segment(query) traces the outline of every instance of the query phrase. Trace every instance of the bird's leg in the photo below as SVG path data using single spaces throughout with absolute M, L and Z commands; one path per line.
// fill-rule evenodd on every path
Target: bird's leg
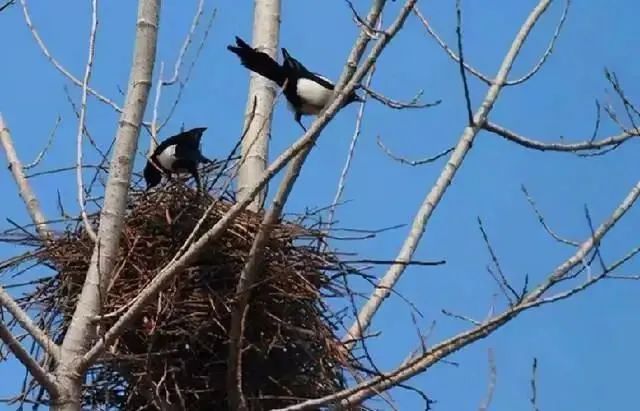
M 295 121 L 301 126 L 305 133 L 307 132 L 307 130 L 305 126 L 303 124 L 301 120 L 302 118 L 302 114 L 298 112 L 296 112 L 295 115 Z
M 204 192 L 199 174 L 197 168 L 198 167 L 194 165 L 194 166 L 189 168 L 189 171 L 195 180 L 197 188 L 197 192 L 199 193 Z

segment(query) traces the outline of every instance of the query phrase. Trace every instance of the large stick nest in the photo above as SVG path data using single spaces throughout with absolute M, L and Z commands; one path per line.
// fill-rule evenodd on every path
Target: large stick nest
M 84 402 L 87 406 L 124 409 L 157 409 L 157 397 L 190 410 L 227 409 L 226 368 L 231 309 L 235 300 L 237 283 L 262 217 L 248 211 L 242 213 L 218 240 L 209 245 L 188 269 L 180 273 L 118 340 L 97 366 L 92 368 Z M 251 291 L 250 305 L 246 319 L 242 375 L 244 393 L 251 409 L 263 410 L 285 406 L 296 400 L 327 395 L 344 387 L 342 371 L 352 360 L 346 358 L 335 333 L 336 319 L 322 301 L 323 295 L 335 293 L 325 272 L 336 269 L 338 263 L 334 256 L 321 250 L 312 239 L 319 236 L 296 224 L 282 223 L 275 227 L 268 244 L 258 283 Z M 198 233 L 211 228 L 232 204 L 199 194 L 181 184 L 173 184 L 155 192 L 132 195 L 122 233 L 119 258 L 104 303 L 99 332 L 103 333 L 115 320 L 123 307 L 134 299 L 166 263 L 174 257 L 212 201 L 216 202 Z M 93 250 L 93 244 L 80 225 L 77 229 L 69 230 L 39 254 L 42 263 L 52 266 L 58 273 L 46 288 L 37 292 L 57 313 L 60 322 L 58 338 L 62 338 L 76 304 Z

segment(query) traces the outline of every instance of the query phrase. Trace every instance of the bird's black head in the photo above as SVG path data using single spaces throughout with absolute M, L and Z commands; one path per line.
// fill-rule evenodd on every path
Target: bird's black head
M 207 127 L 201 127 L 197 128 L 194 128 L 187 131 L 187 133 L 193 134 L 201 136 L 207 129 Z
M 161 182 L 162 177 L 162 173 L 158 169 L 157 167 L 152 164 L 150 160 L 148 160 L 143 172 L 144 177 L 147 185 L 147 190 L 148 190 L 157 185 Z

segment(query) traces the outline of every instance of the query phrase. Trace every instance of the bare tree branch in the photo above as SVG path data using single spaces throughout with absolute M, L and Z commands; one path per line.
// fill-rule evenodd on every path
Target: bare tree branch
M 468 121 L 468 126 L 474 126 L 474 119 L 470 94 L 466 73 L 464 61 L 462 33 L 462 19 L 461 0 L 456 0 L 456 33 L 458 52 L 458 63 L 460 75 L 463 83 L 464 94 Z
M 558 24 L 547 48 L 543 54 L 540 59 L 532 69 L 526 74 L 520 78 L 515 80 L 508 81 L 506 84 L 507 86 L 517 85 L 525 82 L 535 75 L 541 68 L 547 60 L 552 53 L 554 49 L 555 44 L 560 34 L 568 13 L 571 4 L 571 0 L 565 0 L 565 6 L 562 13 Z
M 501 65 L 495 80 L 492 84 L 474 116 L 472 125 L 466 126 L 457 145 L 435 184 L 427 195 L 413 221 L 411 229 L 395 259 L 401 261 L 410 261 L 421 239 L 427 224 L 435 208 L 441 200 L 463 161 L 480 129 L 485 122 L 503 87 L 514 62 L 526 39 L 540 17 L 549 6 L 551 0 L 541 0 L 532 11 L 516 36 Z M 344 336 L 344 340 L 357 341 L 370 325 L 373 317 L 404 271 L 406 266 L 398 264 L 389 268 L 378 284 L 371 296 L 359 313 L 359 319 L 352 324 L 348 333 Z M 356 344 L 354 342 L 348 345 L 350 349 Z
M 193 36 L 198 26 L 203 13 L 204 7 L 204 0 L 199 0 L 197 6 L 196 11 L 192 20 L 191 26 L 186 36 L 177 58 L 174 65 L 174 69 L 172 77 L 168 80 L 161 80 L 162 85 L 167 86 L 173 85 L 178 81 L 179 77 L 180 70 L 182 66 L 185 55 L 190 45 L 191 45 Z
M 5 307 L 18 323 L 50 356 L 56 360 L 60 359 L 60 352 L 59 348 L 47 335 L 42 329 L 35 324 L 26 312 L 22 309 L 5 289 L 0 286 L 0 307 Z
M 85 127 L 88 85 L 91 77 L 93 62 L 95 51 L 95 41 L 97 30 L 98 21 L 97 16 L 97 0 L 92 0 L 91 4 L 92 12 L 92 20 L 91 29 L 89 37 L 89 47 L 87 63 L 86 64 L 84 77 L 82 83 L 82 91 L 80 111 L 78 126 L 76 149 L 76 169 L 77 197 L 85 230 L 89 236 L 95 243 L 97 236 L 89 221 L 86 209 L 86 204 L 84 196 L 84 187 L 82 175 L 82 143 Z
M 455 62 L 460 63 L 460 59 L 455 53 L 440 37 L 433 29 L 426 18 L 422 14 L 417 6 L 412 10 L 422 23 L 426 29 L 428 33 L 439 45 Z M 465 61 L 463 65 L 466 70 L 474 76 L 486 84 L 490 86 L 493 80 L 488 77 L 469 65 Z
M 619 267 L 639 252 L 640 247 L 611 266 L 601 275 L 593 278 L 565 293 L 558 295 L 551 300 L 539 298 L 544 292 L 563 278 L 576 266 L 580 263 L 586 254 L 593 250 L 595 246 L 634 204 L 640 195 L 640 182 L 639 180 L 626 197 L 606 220 L 595 230 L 593 235 L 584 241 L 574 255 L 558 266 L 538 288 L 528 294 L 517 304 L 488 320 L 480 325 L 437 344 L 427 351 L 412 358 L 393 371 L 372 378 L 358 385 L 321 398 L 309 400 L 277 410 L 281 411 L 297 411 L 315 409 L 319 406 L 340 402 L 341 406 L 347 407 L 360 404 L 367 399 L 404 381 L 422 372 L 448 356 L 473 342 L 486 337 L 494 331 L 513 319 L 526 310 L 567 297 L 583 290 L 605 277 L 607 273 Z
M 479 407 L 479 411 L 487 411 L 492 401 L 495 390 L 497 378 L 497 369 L 493 349 L 489 348 L 488 353 L 489 379 L 486 398 Z
M 441 104 L 442 100 L 437 100 L 433 102 L 425 103 L 420 103 L 419 101 L 423 94 L 423 90 L 421 90 L 408 102 L 403 102 L 392 99 L 381 94 L 371 89 L 368 84 L 364 85 L 360 85 L 359 88 L 365 91 L 366 94 L 370 96 L 375 100 L 393 109 L 401 110 L 404 109 L 430 108 Z
M 537 403 L 537 358 L 534 358 L 532 364 L 531 388 L 532 391 L 531 395 L 531 399 L 530 399 L 533 411 L 539 411 L 539 409 Z
M 524 185 L 522 185 L 521 188 L 527 200 L 531 206 L 538 219 L 538 220 L 548 234 L 554 239 L 559 242 L 576 247 L 579 246 L 579 243 L 575 241 L 566 239 L 561 237 L 554 232 L 547 224 L 543 216 L 537 207 L 535 201 L 528 191 Z
M 326 225 L 329 229 L 333 223 L 336 209 L 344 191 L 347 176 L 350 169 L 356 146 L 358 140 L 360 135 L 362 122 L 367 101 L 366 94 L 363 98 L 364 100 L 360 105 L 356 118 L 355 127 L 347 153 L 347 157 L 343 166 L 338 182 L 335 195 L 329 210 Z M 375 70 L 375 66 L 374 65 L 366 78 L 364 86 L 368 87 L 372 80 Z M 378 28 L 379 28 L 383 18 L 379 18 Z
M 47 220 L 40 207 L 39 202 L 31 188 L 27 179 L 24 173 L 23 167 L 14 148 L 9 128 L 7 126 L 1 113 L 0 114 L 0 142 L 3 147 L 9 164 L 9 168 L 19 189 L 19 193 L 33 222 L 36 226 L 36 230 L 42 239 L 47 240 L 52 238 L 52 234 L 46 222 Z
M 47 390 L 50 396 L 55 400 L 59 394 L 59 389 L 54 377 L 50 374 L 29 354 L 4 323 L 0 321 L 0 340 L 4 341 L 7 346 L 16 357 L 20 361 L 39 384 Z
M 406 158 L 393 153 L 390 149 L 386 147 L 379 136 L 376 139 L 377 145 L 381 148 L 386 155 L 392 159 L 406 165 L 415 166 L 422 165 L 434 162 L 439 159 L 445 156 L 453 151 L 455 147 L 450 147 L 432 156 L 417 160 L 410 160 Z
M 16 0 L 8 0 L 1 6 L 0 7 L 0 12 L 4 10 L 15 3 Z
M 546 143 L 525 137 L 494 123 L 488 121 L 484 124 L 483 128 L 488 131 L 498 135 L 508 140 L 525 147 L 541 151 L 574 152 L 600 150 L 610 147 L 617 146 L 635 137 L 640 136 L 640 129 L 636 129 L 625 131 L 623 133 L 594 141 L 593 139 L 575 143 Z
M 48 49 L 35 27 L 30 16 L 27 5 L 26 0 L 20 0 L 22 7 L 26 23 L 30 30 L 36 42 L 45 56 L 55 68 L 77 86 L 82 87 L 83 83 L 72 74 L 60 63 L 53 56 Z M 87 91 L 99 100 L 115 109 L 118 113 L 122 113 L 122 109 L 114 102 L 88 86 Z
M 52 130 L 50 133 L 49 138 L 43 150 L 39 152 L 34 161 L 28 164 L 23 166 L 23 170 L 28 170 L 35 167 L 40 163 L 51 146 L 55 137 L 58 127 L 61 121 L 61 117 L 59 115 L 56 117 L 56 121 Z

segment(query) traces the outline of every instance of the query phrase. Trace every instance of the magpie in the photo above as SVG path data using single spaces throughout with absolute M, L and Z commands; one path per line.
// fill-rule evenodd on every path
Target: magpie
M 199 163 L 211 163 L 213 162 L 201 154 L 200 149 L 200 142 L 202 135 L 207 128 L 202 128 L 195 128 L 178 134 L 168 138 L 160 143 L 149 158 L 143 172 L 147 186 L 147 190 L 159 184 L 162 178 L 162 174 L 167 174 L 170 178 L 173 173 L 188 172 L 195 178 L 198 189 L 202 189 L 197 167 Z
M 287 99 L 289 108 L 294 112 L 296 122 L 306 131 L 305 127 L 301 121 L 302 115 L 318 115 L 331 99 L 335 85 L 325 77 L 311 71 L 290 55 L 286 49 L 282 47 L 283 61 L 281 65 L 265 53 L 253 48 L 240 38 L 236 36 L 236 46 L 228 45 L 227 49 L 239 57 L 242 65 L 283 87 L 283 93 Z M 354 102 L 364 101 L 361 97 L 352 91 L 346 100 L 342 107 Z

